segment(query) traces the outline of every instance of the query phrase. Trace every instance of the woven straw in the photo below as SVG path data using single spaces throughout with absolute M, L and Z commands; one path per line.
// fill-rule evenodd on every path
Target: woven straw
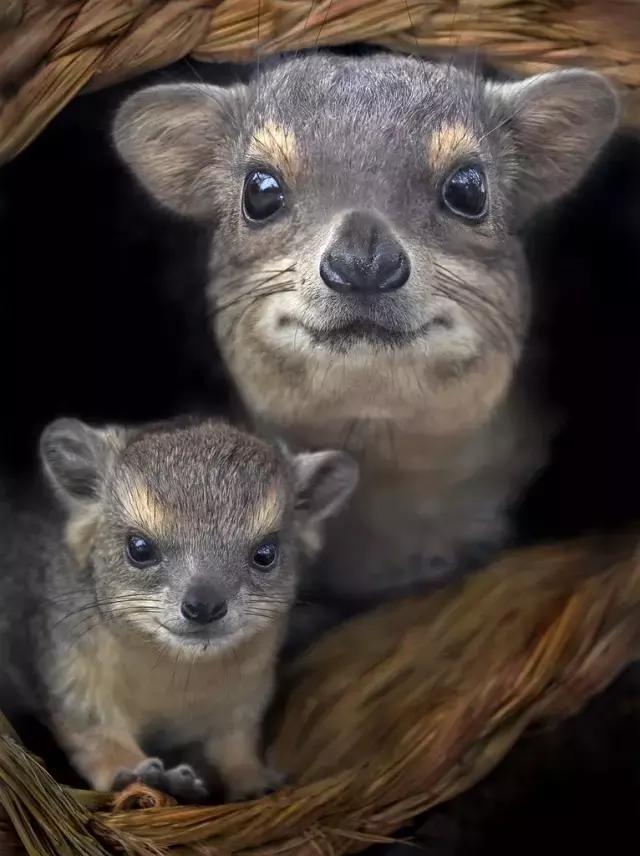
M 294 785 L 273 797 L 240 805 L 182 809 L 160 794 L 135 785 L 117 797 L 61 788 L 0 719 L 0 853 L 4 856 L 102 856 L 123 851 L 136 856 L 219 856 L 220 852 L 256 856 L 279 853 L 340 856 L 386 838 L 419 813 L 463 791 L 489 772 L 533 721 L 571 715 L 637 657 L 640 644 L 640 563 L 636 561 L 636 535 L 626 533 L 603 540 L 590 539 L 517 552 L 468 582 L 430 597 L 403 602 L 348 624 L 331 634 L 293 668 L 282 700 L 274 749 L 278 765 L 292 774 Z M 78 92 L 106 86 L 189 56 L 197 60 L 247 60 L 279 51 L 364 40 L 403 50 L 422 52 L 478 49 L 525 73 L 576 64 L 599 69 L 622 87 L 640 87 L 640 7 L 635 0 L 293 0 L 6 0 L 0 3 L 0 161 L 16 156 Z
M 361 40 L 409 51 L 479 49 L 524 72 L 535 72 L 563 65 L 583 65 L 599 69 L 622 86 L 640 87 L 640 16 L 638 0 L 161 0 L 3 0 L 0 4 L 0 163 L 22 150 L 75 95 L 86 88 L 103 87 L 189 56 L 198 60 L 246 60 L 276 52 Z
M 532 722 L 573 714 L 640 652 L 640 562 L 636 558 L 637 535 L 625 533 L 602 540 L 591 539 L 515 552 L 478 576 L 434 595 L 402 602 L 355 620 L 332 632 L 294 666 L 286 682 L 273 747 L 276 763 L 292 775 L 293 785 L 272 797 L 250 803 L 208 807 L 175 807 L 167 798 L 135 785 L 119 797 L 115 812 L 111 796 L 62 790 L 8 733 L 0 742 L 0 803 L 29 853 L 35 856 L 105 856 L 115 844 L 138 856 L 157 856 L 158 852 L 187 856 L 294 854 L 302 856 L 356 852 L 374 841 L 385 840 L 417 814 L 465 790 L 491 770 Z

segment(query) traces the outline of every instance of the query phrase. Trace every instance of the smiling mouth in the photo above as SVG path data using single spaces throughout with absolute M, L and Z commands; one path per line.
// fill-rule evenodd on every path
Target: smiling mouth
M 224 632 L 220 632 L 219 628 L 215 629 L 209 626 L 195 629 L 176 629 L 160 623 L 163 630 L 168 633 L 177 640 L 179 640 L 183 643 L 192 645 L 213 642 L 224 637 L 229 634 Z
M 449 319 L 439 316 L 412 330 L 401 330 L 389 328 L 376 322 L 367 320 L 352 321 L 348 323 L 323 329 L 315 328 L 301 324 L 300 325 L 309 336 L 313 345 L 344 351 L 355 345 L 364 343 L 379 347 L 398 348 L 404 347 L 426 336 L 435 326 L 446 327 L 451 327 Z

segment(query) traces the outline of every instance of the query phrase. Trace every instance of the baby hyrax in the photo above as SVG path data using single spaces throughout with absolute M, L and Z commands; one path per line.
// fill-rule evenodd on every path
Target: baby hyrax
M 574 189 L 616 127 L 617 99 L 612 87 L 596 73 L 573 68 L 508 82 L 484 78 L 465 67 L 388 54 L 357 57 L 312 53 L 261 64 L 251 81 L 229 87 L 184 84 L 156 86 L 134 94 L 119 108 L 113 134 L 118 151 L 153 196 L 169 208 L 214 225 L 208 295 L 212 328 L 237 389 L 254 420 L 308 449 L 328 443 L 356 454 L 362 466 L 360 486 L 347 512 L 332 524 L 329 558 L 306 583 L 333 596 L 376 597 L 438 579 L 474 563 L 510 538 L 508 508 L 546 458 L 550 421 L 534 391 L 539 342 L 529 342 L 531 298 L 522 240 L 523 226 L 540 208 Z
M 3 504 L 0 634 L 1 704 L 15 711 L 27 705 L 45 717 L 76 768 L 96 789 L 118 788 L 138 777 L 187 801 L 205 797 L 201 782 L 187 764 L 169 770 L 140 748 L 151 734 L 163 734 L 171 745 L 201 744 L 205 761 L 215 767 L 233 800 L 266 791 L 276 780 L 259 758 L 260 723 L 272 692 L 276 656 L 295 591 L 297 567 L 320 547 L 324 520 L 341 508 L 356 484 L 357 465 L 344 453 L 328 451 L 294 455 L 220 422 L 97 430 L 77 420 L 61 419 L 44 430 L 40 445 L 44 471 L 56 495 L 13 513 Z

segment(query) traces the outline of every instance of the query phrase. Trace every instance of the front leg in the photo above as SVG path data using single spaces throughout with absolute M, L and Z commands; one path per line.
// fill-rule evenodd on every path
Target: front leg
M 197 803 L 206 801 L 207 792 L 203 782 L 189 765 L 183 764 L 167 770 L 160 759 L 148 757 L 125 727 L 109 729 L 105 726 L 94 726 L 83 729 L 71 729 L 66 723 L 62 724 L 58 720 L 56 727 L 58 737 L 65 748 L 75 769 L 86 779 L 95 790 L 106 791 L 118 791 L 137 781 L 164 792 L 184 803 Z
M 85 727 L 78 727 L 77 721 L 71 723 L 57 719 L 54 723 L 56 735 L 66 751 L 73 766 L 89 783 L 96 790 L 104 791 L 111 790 L 119 773 L 124 770 L 132 770 L 146 760 L 146 756 L 133 736 L 123 727 L 114 727 L 94 725 Z
M 216 767 L 224 783 L 228 799 L 232 801 L 255 798 L 274 791 L 284 783 L 284 777 L 264 764 L 259 755 L 259 726 L 255 724 L 237 725 L 226 734 L 212 737 L 206 742 L 205 751 L 207 760 Z

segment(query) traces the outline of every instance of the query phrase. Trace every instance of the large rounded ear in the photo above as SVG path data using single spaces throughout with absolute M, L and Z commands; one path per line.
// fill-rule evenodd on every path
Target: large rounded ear
M 119 154 L 154 198 L 176 212 L 195 217 L 208 217 L 215 209 L 215 192 L 224 176 L 224 166 L 231 156 L 231 141 L 238 132 L 238 118 L 247 88 L 240 84 L 227 88 L 203 84 L 164 84 L 142 89 L 125 100 L 117 112 L 113 127 L 113 138 Z
M 40 439 L 40 454 L 44 471 L 50 483 L 68 504 L 90 503 L 96 500 L 99 495 L 102 482 L 112 462 L 125 445 L 125 431 L 117 428 L 95 429 L 76 419 L 63 418 L 55 421 L 45 428 Z
M 612 86 L 599 74 L 577 68 L 541 74 L 521 81 L 504 83 L 488 82 L 485 88 L 489 102 L 489 128 L 487 134 L 500 134 L 507 174 L 515 185 L 521 211 L 525 217 L 538 206 L 552 201 L 570 191 L 587 171 L 615 129 L 619 113 L 618 99 Z
M 296 479 L 296 510 L 304 515 L 307 523 L 319 523 L 329 517 L 336 515 L 346 503 L 357 485 L 359 474 L 357 463 L 347 454 L 340 451 L 323 451 L 295 455 L 294 464 Z

